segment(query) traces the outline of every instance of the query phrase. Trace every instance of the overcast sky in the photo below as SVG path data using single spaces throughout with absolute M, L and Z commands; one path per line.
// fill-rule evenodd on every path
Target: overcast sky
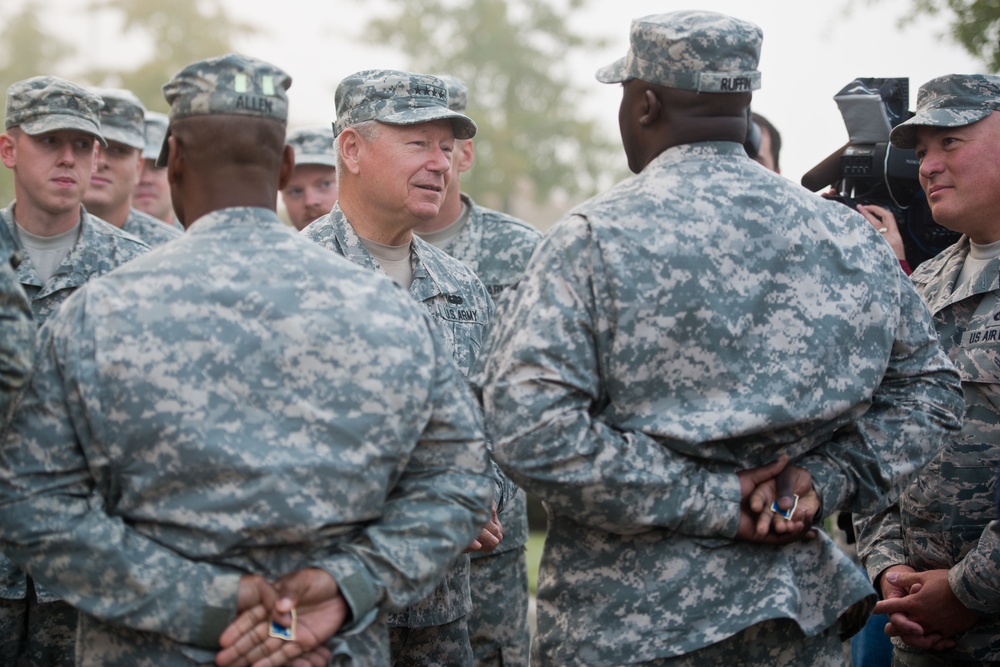
M 856 77 L 910 77 L 910 109 L 914 108 L 918 84 L 944 73 L 981 71 L 979 64 L 941 36 L 944 24 L 923 19 L 901 31 L 896 22 L 910 8 L 910 0 L 881 0 L 873 5 L 862 0 L 838 0 L 826 3 L 801 0 L 591 0 L 589 8 L 571 16 L 573 30 L 609 38 L 610 47 L 580 55 L 572 66 L 586 95 L 581 101 L 583 111 L 605 124 L 609 137 L 617 140 L 617 112 L 621 87 L 596 83 L 593 71 L 627 52 L 630 19 L 644 15 L 695 7 L 723 12 L 759 24 L 764 32 L 762 59 L 763 87 L 754 96 L 753 108 L 768 117 L 783 135 L 782 172 L 794 180 L 847 141 L 847 134 L 833 95 Z M 360 44 L 355 35 L 377 1 L 339 0 L 226 0 L 234 17 L 261 26 L 261 34 L 237 46 L 242 51 L 281 66 L 293 75 L 290 125 L 295 126 L 329 122 L 333 116 L 333 90 L 340 79 L 357 70 L 378 67 L 406 68 L 405 59 L 393 52 Z M 122 45 L 107 27 L 89 24 L 88 58 L 96 62 L 121 57 Z M 56 0 L 71 11 L 53 13 L 53 21 L 63 17 L 62 31 L 80 35 L 81 16 L 71 9 L 84 6 L 84 0 Z

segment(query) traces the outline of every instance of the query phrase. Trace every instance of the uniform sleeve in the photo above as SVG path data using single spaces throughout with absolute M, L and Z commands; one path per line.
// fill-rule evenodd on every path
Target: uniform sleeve
M 4 255 L 0 252 L 0 330 L 3 334 L 0 338 L 0 438 L 4 432 L 16 395 L 27 382 L 31 371 L 36 329 L 29 301 L 18 281 L 15 271 Z
M 907 564 L 906 552 L 902 538 L 899 508 L 898 504 L 894 504 L 875 516 L 854 516 L 854 527 L 857 539 L 857 554 L 871 581 L 875 584 L 882 572 L 894 565 Z
M 356 622 L 377 612 L 376 605 L 384 601 L 389 609 L 403 609 L 428 595 L 454 560 L 465 549 L 488 519 L 495 486 L 488 460 L 481 414 L 466 380 L 452 361 L 439 336 L 432 334 L 437 352 L 435 385 L 431 400 L 431 417 L 411 455 L 404 472 L 386 502 L 380 520 L 371 524 L 341 552 L 316 563 L 333 575 L 343 591 Z M 435 325 L 427 319 L 428 330 Z
M 578 522 L 618 534 L 636 533 L 656 528 L 668 528 L 692 536 L 734 537 L 739 523 L 739 483 L 734 471 L 717 472 L 675 452 L 640 432 L 620 430 L 598 418 L 603 403 L 597 339 L 608 334 L 597 327 L 595 294 L 599 291 L 591 277 L 600 273 L 587 224 L 557 227 L 537 249 L 524 279 L 505 302 L 486 347 L 488 351 L 482 380 L 484 407 L 496 460 L 515 483 L 545 501 L 552 510 L 571 517 Z
M 984 530 L 975 549 L 971 551 L 949 571 L 949 583 L 955 595 L 967 608 L 980 613 L 994 615 L 1000 613 L 1000 521 L 994 520 Z
M 897 500 L 902 490 L 961 427 L 964 402 L 959 375 L 941 348 L 928 310 L 908 280 L 900 278 L 900 321 L 891 353 L 882 381 L 873 394 L 871 407 L 859 419 L 835 433 L 831 441 L 807 455 L 799 464 L 809 470 L 823 501 L 824 515 L 838 509 L 862 515 L 879 515 Z
M 114 623 L 161 634 L 184 644 L 216 649 L 219 634 L 235 616 L 239 573 L 205 563 L 191 561 L 141 535 L 106 511 L 105 500 L 97 491 L 81 442 L 91 434 L 78 384 L 82 325 L 82 299 L 74 298 L 39 330 L 37 366 L 11 424 L 10 432 L 0 448 L 0 550 L 50 590 L 86 614 Z

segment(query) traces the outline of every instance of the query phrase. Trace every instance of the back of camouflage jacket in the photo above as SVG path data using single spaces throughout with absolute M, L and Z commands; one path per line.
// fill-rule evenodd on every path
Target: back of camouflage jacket
M 17 564 L 81 611 L 78 659 L 101 665 L 198 664 L 212 661 L 220 632 L 235 616 L 238 577 L 249 572 L 270 579 L 306 567 L 321 567 L 333 575 L 351 609 L 352 624 L 336 636 L 338 651 L 383 653 L 365 665 L 389 660 L 383 610 L 401 608 L 427 595 L 487 519 L 492 487 L 477 404 L 426 314 L 383 277 L 360 269 L 303 239 L 266 208 L 236 208 L 213 212 L 196 221 L 184 236 L 79 289 L 40 330 L 38 365 L 0 455 L 0 546 Z
M 810 636 L 839 623 L 842 633 L 856 632 L 874 602 L 874 592 L 856 566 L 822 532 L 816 540 L 778 547 L 735 541 L 741 509 L 737 471 L 773 461 L 782 452 L 811 472 L 826 515 L 837 509 L 874 510 L 895 499 L 895 490 L 941 447 L 944 434 L 959 427 L 962 399 L 955 370 L 940 349 L 929 315 L 885 243 L 861 217 L 840 204 L 828 202 L 755 164 L 736 143 L 703 143 L 669 148 L 635 176 L 570 212 L 541 242 L 516 293 L 506 301 L 487 342 L 484 405 L 496 459 L 514 481 L 546 502 L 549 526 L 539 580 L 536 657 L 553 664 L 639 662 L 694 652 L 766 619 L 791 618 Z

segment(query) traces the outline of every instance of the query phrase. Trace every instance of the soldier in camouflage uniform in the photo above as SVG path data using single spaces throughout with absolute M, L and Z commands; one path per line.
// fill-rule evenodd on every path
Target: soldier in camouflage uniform
M 165 167 L 158 167 L 156 163 L 168 125 L 168 117 L 160 112 L 146 111 L 144 118 L 144 146 L 142 154 L 142 163 L 138 183 L 133 193 L 132 207 L 157 219 L 172 227 L 183 229 L 177 221 L 173 209 L 169 185 Z
M 857 520 L 859 555 L 883 598 L 875 610 L 890 614 L 887 632 L 894 637 L 893 664 L 908 666 L 1000 665 L 1000 526 L 996 513 L 996 462 L 1000 456 L 1000 222 L 996 215 L 1000 200 L 1000 77 L 985 75 L 947 75 L 929 81 L 919 89 L 916 115 L 892 130 L 889 140 L 899 148 L 915 148 L 921 161 L 919 176 L 936 222 L 963 235 L 955 244 L 920 265 L 910 277 L 931 311 L 944 348 L 961 375 L 966 402 L 963 429 L 917 477 L 894 505 L 881 514 Z
M 289 133 L 286 141 L 295 151 L 295 171 L 287 186 L 280 192 L 291 223 L 299 230 L 303 229 L 314 220 L 330 212 L 337 200 L 338 191 L 336 169 L 336 153 L 334 149 L 335 138 L 331 127 L 305 128 Z
M 528 531 L 526 500 L 524 491 L 510 485 L 509 497 L 504 498 L 498 517 L 503 529 L 503 540 L 493 552 L 471 552 L 470 588 L 472 599 L 472 611 L 469 617 L 469 635 L 477 667 L 490 665 L 514 667 L 527 665 L 530 636 L 528 625 L 528 579 L 525 554 Z M 461 261 L 476 273 L 494 300 L 518 281 L 541 235 L 536 229 L 515 217 L 480 206 L 462 192 L 460 175 L 472 167 L 475 155 L 473 139 L 456 141 L 451 177 L 439 215 L 415 228 L 414 232 L 421 238 Z M 446 75 L 439 77 L 447 84 L 449 109 L 465 113 L 468 101 L 468 88 L 460 79 Z
M 447 108 L 447 89 L 437 77 L 389 70 L 367 70 L 345 77 L 336 90 L 339 199 L 331 212 L 310 224 L 302 234 L 325 247 L 372 271 L 384 271 L 430 313 L 462 373 L 468 375 L 482 344 L 485 330 L 494 305 L 482 283 L 468 267 L 412 234 L 412 229 L 438 213 L 448 184 L 455 140 L 473 138 L 477 127 L 467 116 Z M 472 665 L 472 656 L 466 619 L 471 607 L 468 555 L 457 559 L 444 581 L 429 597 L 390 617 L 393 663 L 398 667 L 417 665 Z M 488 526 L 470 548 L 494 549 L 499 540 L 499 526 Z M 494 504 L 501 502 L 499 485 Z
M 382 276 L 362 270 L 303 239 L 276 216 L 277 189 L 291 174 L 294 158 L 284 142 L 289 76 L 270 64 L 234 54 L 189 64 L 163 88 L 171 109 L 171 125 L 161 157 L 170 173 L 179 217 L 189 232 L 179 239 L 80 290 L 39 332 L 39 364 L 0 456 L 0 541 L 5 552 L 81 610 L 77 660 L 86 667 L 224 665 L 270 656 L 277 666 L 303 650 L 336 664 L 383 665 L 389 660 L 384 608 L 402 608 L 426 595 L 487 519 L 493 486 L 475 401 L 425 313 Z M 268 618 L 291 620 L 280 594 L 298 606 L 296 640 L 267 637 Z M 316 593 L 303 594 L 303 581 Z
M 17 278 L 29 299 L 35 321 L 40 327 L 71 293 L 92 278 L 104 274 L 149 250 L 146 244 L 86 212 L 80 204 L 91 173 L 95 140 L 103 144 L 99 112 L 101 98 L 64 79 L 46 76 L 28 79 L 11 85 L 7 91 L 5 131 L 0 137 L 0 160 L 14 172 L 15 201 L 0 213 L 0 248 L 11 248 L 24 258 L 17 268 Z M 15 664 L 15 658 L 44 667 L 73 664 L 73 642 L 76 611 L 41 586 L 37 586 L 4 557 L 0 559 L 0 663 Z
M 28 299 L 17 279 L 16 267 L 20 260 L 19 256 L 0 246 L 0 258 L 6 256 L 7 260 L 0 259 L 0 330 L 2 334 L 0 341 L 0 442 L 2 442 L 17 394 L 27 381 L 32 367 L 34 340 L 36 329 Z
M 130 91 L 118 89 L 98 89 L 93 92 L 101 97 L 103 104 L 100 111 L 102 132 L 108 146 L 100 146 L 95 156 L 95 165 L 83 202 L 92 214 L 141 239 L 153 248 L 181 236 L 181 230 L 133 207 L 132 198 L 139 181 L 145 145 L 145 109 L 139 99 Z
M 837 509 L 872 510 L 892 501 L 896 487 L 936 453 L 946 432 L 958 430 L 962 399 L 956 371 L 941 351 L 929 316 L 889 250 L 866 221 L 845 206 L 824 200 L 750 159 L 743 150 L 751 92 L 759 86 L 760 29 L 752 24 L 712 12 L 690 11 L 645 17 L 632 23 L 629 55 L 597 72 L 599 82 L 622 82 L 620 130 L 633 177 L 571 211 L 543 239 L 487 340 L 483 399 L 496 459 L 514 481 L 543 500 L 550 515 L 538 590 L 538 632 L 532 647 L 532 663 L 550 665 L 777 665 L 844 666 L 841 638 L 859 630 L 875 602 L 875 592 L 855 564 L 823 532 L 804 532 L 808 523 Z M 789 524 L 766 509 L 778 493 L 786 469 L 801 498 Z

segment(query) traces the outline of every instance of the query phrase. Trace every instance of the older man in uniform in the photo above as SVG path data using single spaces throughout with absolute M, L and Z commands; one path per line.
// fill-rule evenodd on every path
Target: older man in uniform
M 847 207 L 823 200 L 750 159 L 743 149 L 752 90 L 758 88 L 761 30 L 753 24 L 712 12 L 684 11 L 633 20 L 628 56 L 598 71 L 598 81 L 623 85 L 619 122 L 629 166 L 636 175 L 570 212 L 543 240 L 487 343 L 484 403 L 496 459 L 513 480 L 545 501 L 550 516 L 538 591 L 538 630 L 532 658 L 545 665 L 595 664 L 740 665 L 844 666 L 841 637 L 858 631 L 876 601 L 873 589 L 850 559 L 822 531 L 802 541 L 808 523 L 837 509 L 870 510 L 891 501 L 895 487 L 935 454 L 947 432 L 958 429 L 962 398 L 955 370 L 940 350 L 929 315 L 875 230 Z M 791 520 L 765 509 L 787 493 L 785 471 L 800 500 L 778 504 Z
M 142 153 L 145 147 L 144 108 L 141 102 L 131 91 L 120 89 L 95 89 L 103 101 L 101 112 L 101 127 L 108 146 L 98 146 L 93 170 L 83 203 L 92 214 L 141 239 L 153 248 L 181 236 L 182 231 L 132 207 L 133 195 L 139 181 L 143 163 Z
M 527 665 L 530 636 L 528 625 L 528 580 L 525 553 L 528 531 L 526 499 L 523 491 L 508 484 L 508 492 L 497 515 L 503 529 L 503 541 L 493 552 L 471 552 L 470 588 L 472 599 L 472 611 L 469 617 L 469 635 L 477 667 L 490 665 L 514 667 Z M 472 269 L 484 284 L 494 301 L 518 281 L 541 235 L 534 227 L 512 216 L 480 206 L 461 190 L 461 174 L 472 168 L 475 157 L 474 139 L 456 140 L 450 181 L 439 213 L 413 230 L 419 237 L 451 255 Z M 448 108 L 465 114 L 468 102 L 468 86 L 455 76 L 439 76 L 448 86 Z
M 336 163 L 335 139 L 331 127 L 305 128 L 289 133 L 286 141 L 295 151 L 295 170 L 288 184 L 281 192 L 282 200 L 292 224 L 299 230 L 303 229 L 314 220 L 330 212 L 337 200 L 338 194 Z
M 955 244 L 919 266 L 910 277 L 931 310 L 942 343 L 960 373 L 966 402 L 963 428 L 884 513 L 857 520 L 859 555 L 883 599 L 875 610 L 890 615 L 886 631 L 894 639 L 893 664 L 907 666 L 1000 665 L 1000 524 L 996 516 L 997 462 L 1000 457 L 1000 243 L 1000 156 L 1000 76 L 951 74 L 933 79 L 919 87 L 916 115 L 893 129 L 889 140 L 898 148 L 914 148 L 920 161 L 919 177 L 936 223 L 963 235 Z M 890 212 L 872 207 L 866 215 L 885 232 L 898 233 Z
M 302 234 L 367 269 L 385 273 L 425 307 L 438 324 L 438 331 L 464 375 L 469 373 L 480 348 L 494 306 L 484 286 L 467 266 L 413 235 L 413 229 L 439 213 L 449 181 L 456 139 L 472 139 L 477 129 L 471 118 L 448 108 L 446 84 L 436 77 L 391 70 L 366 70 L 348 76 L 338 86 L 336 95 L 339 201 L 330 213 L 311 223 Z M 464 555 L 456 561 L 445 580 L 429 597 L 390 618 L 394 666 L 441 664 L 453 666 L 473 664 L 466 620 L 471 607 L 469 587 L 469 559 Z M 495 549 L 500 535 L 494 518 L 470 549 Z M 496 502 L 503 503 L 498 486 Z
M 301 656 L 322 664 L 387 664 L 389 651 L 383 609 L 404 606 L 426 595 L 487 519 L 492 483 L 475 401 L 426 315 L 383 277 L 364 271 L 301 238 L 275 215 L 277 192 L 291 174 L 293 159 L 284 142 L 289 76 L 275 66 L 235 53 L 190 64 L 163 87 L 172 120 L 161 157 L 168 168 L 177 215 L 188 231 L 182 238 L 80 290 L 40 331 L 38 366 L 0 454 L 0 543 L 7 554 L 81 610 L 77 660 L 85 667 L 284 663 Z
M 5 132 L 0 135 L 0 161 L 14 172 L 15 201 L 0 213 L 0 247 L 12 248 L 24 258 L 17 268 L 17 278 L 29 299 L 36 324 L 42 325 L 72 292 L 92 278 L 104 274 L 149 250 L 145 243 L 86 212 L 81 204 L 92 170 L 95 141 L 104 144 L 100 121 L 101 98 L 70 82 L 56 77 L 35 77 L 12 84 L 7 90 Z M 44 588 L 36 585 L 4 558 L 0 559 L 0 652 L 11 665 L 21 659 L 33 666 L 72 665 L 76 612 Z

